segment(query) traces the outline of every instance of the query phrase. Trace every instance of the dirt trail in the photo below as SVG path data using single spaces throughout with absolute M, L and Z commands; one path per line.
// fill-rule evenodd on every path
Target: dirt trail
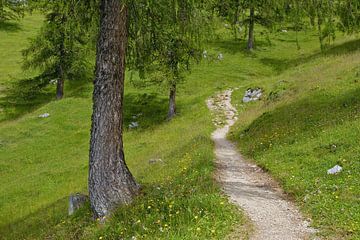
M 231 98 L 232 90 L 228 90 L 210 99 L 206 102 L 210 110 L 214 111 L 216 116 L 222 116 L 225 125 L 221 125 L 221 119 L 215 119 L 214 121 L 218 128 L 212 135 L 212 138 L 215 143 L 215 150 L 218 169 L 217 178 L 223 187 L 224 192 L 230 197 L 231 201 L 244 210 L 253 223 L 255 229 L 253 236 L 250 237 L 251 240 L 292 240 L 315 239 L 312 236 L 315 231 L 309 227 L 309 223 L 303 219 L 296 207 L 288 200 L 275 181 L 259 167 L 244 160 L 244 159 L 237 150 L 235 145 L 226 139 L 229 129 L 237 120 L 237 111 L 231 104 Z

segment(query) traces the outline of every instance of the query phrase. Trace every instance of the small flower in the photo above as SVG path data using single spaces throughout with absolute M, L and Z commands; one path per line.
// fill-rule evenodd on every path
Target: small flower
M 103 239 L 102 235 L 101 237 L 100 235 L 99 240 Z
M 200 231 L 202 229 L 198 227 L 196 230 L 196 231 Z
M 198 219 L 198 216 L 193 217 L 196 219 Z

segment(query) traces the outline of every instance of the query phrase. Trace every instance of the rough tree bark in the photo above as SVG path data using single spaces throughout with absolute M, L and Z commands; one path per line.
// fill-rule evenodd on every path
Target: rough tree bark
M 248 50 L 252 50 L 254 47 L 254 32 L 255 16 L 255 8 L 252 6 L 250 9 L 249 27 L 249 31 L 248 40 L 247 48 Z
M 169 105 L 168 118 L 169 120 L 173 118 L 176 114 L 176 84 L 172 84 L 170 88 L 169 101 Z
M 89 193 L 91 205 L 95 217 L 103 217 L 109 215 L 116 206 L 130 203 L 139 190 L 139 186 L 130 172 L 126 165 L 124 156 L 122 135 L 123 111 L 123 100 L 125 69 L 125 58 L 127 43 L 127 9 L 122 0 L 101 0 L 100 13 L 100 29 L 97 47 L 96 74 L 94 84 L 92 126 L 91 130 L 89 172 Z

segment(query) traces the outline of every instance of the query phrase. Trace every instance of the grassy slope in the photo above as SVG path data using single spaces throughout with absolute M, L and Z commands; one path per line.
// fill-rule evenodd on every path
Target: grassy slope
M 125 152 L 129 167 L 144 188 L 143 196 L 137 200 L 131 208 L 120 209 L 107 229 L 99 228 L 90 221 L 86 213 L 81 214 L 74 219 L 67 218 L 67 196 L 74 192 L 86 192 L 87 184 L 87 175 L 89 132 L 91 108 L 91 85 L 85 86 L 81 92 L 69 93 L 63 101 L 52 101 L 32 112 L 14 120 L 4 113 L 6 121 L 0 124 L 0 169 L 1 174 L 0 193 L 0 236 L 6 239 L 39 238 L 69 239 L 82 237 L 86 239 L 96 238 L 100 235 L 146 238 L 179 239 L 195 239 L 223 238 L 237 221 L 243 222 L 244 218 L 222 197 L 212 179 L 213 165 L 213 145 L 209 137 L 212 130 L 211 117 L 205 105 L 205 100 L 218 89 L 228 86 L 237 76 L 218 82 L 223 64 L 219 64 L 213 69 L 209 64 L 197 70 L 179 90 L 179 115 L 171 122 L 165 122 L 167 102 L 166 93 L 160 95 L 158 89 L 149 89 L 142 91 L 126 86 L 125 125 L 129 124 L 135 114 L 144 113 L 138 120 L 141 127 L 137 130 L 125 131 Z M 161 157 L 163 163 L 149 165 L 148 160 Z M 38 119 L 38 115 L 47 111 L 52 115 L 46 119 Z M 208 75 L 204 89 L 204 81 L 200 80 L 204 73 Z M 16 105 L 14 111 L 18 110 Z
M 251 85 L 265 88 L 265 94 L 261 102 L 245 105 L 240 103 L 244 89 L 237 91 L 233 100 L 241 112 L 239 123 L 233 129 L 231 139 L 238 141 L 239 147 L 245 155 L 254 160 L 267 170 L 281 182 L 285 190 L 293 196 L 296 201 L 314 222 L 314 226 L 321 230 L 326 239 L 360 239 L 360 149 L 359 145 L 360 131 L 360 40 L 355 40 L 344 43 L 340 42 L 322 55 L 315 53 L 311 56 L 301 60 L 291 68 L 274 77 L 260 79 Z M 335 176 L 329 176 L 325 171 L 337 164 L 343 166 L 345 171 Z M 273 61 L 284 61 L 283 55 L 274 54 Z
M 106 228 L 91 222 L 85 209 L 73 218 L 66 218 L 66 207 L 67 197 L 70 193 L 78 191 L 86 192 L 88 148 L 91 107 L 91 86 L 85 86 L 81 93 L 68 94 L 67 98 L 59 102 L 52 102 L 16 120 L 0 123 L 0 171 L 2 180 L 0 184 L 0 236 L 6 239 L 41 238 L 45 236 L 56 239 L 113 237 L 121 235 L 126 238 L 133 236 L 140 238 L 185 239 L 204 239 L 215 238 L 222 239 L 236 221 L 244 223 L 244 219 L 236 214 L 234 208 L 224 202 L 212 180 L 213 162 L 212 144 L 209 137 L 212 130 L 211 117 L 203 101 L 216 91 L 230 87 L 240 86 L 242 90 L 235 93 L 239 98 L 247 86 L 259 85 L 265 87 L 269 92 L 273 87 L 282 88 L 274 84 L 280 79 L 296 78 L 299 72 L 305 72 L 317 67 L 319 72 L 330 73 L 333 68 L 325 69 L 327 59 L 315 54 L 318 48 L 316 36 L 302 34 L 303 50 L 297 52 L 293 33 L 274 35 L 274 46 L 269 46 L 258 37 L 259 47 L 255 53 L 249 54 L 243 51 L 241 45 L 227 37 L 217 42 L 209 51 L 215 54 L 222 52 L 225 57 L 223 62 L 203 63 L 195 68 L 179 91 L 179 116 L 170 122 L 163 121 L 166 114 L 166 94 L 158 93 L 157 89 L 137 90 L 128 85 L 126 89 L 126 109 L 125 124 L 128 125 L 134 114 L 143 113 L 139 120 L 141 129 L 125 132 L 125 152 L 130 169 L 144 188 L 144 195 L 135 202 L 131 208 L 120 209 Z M 295 105 L 300 94 L 299 89 L 304 93 L 320 84 L 315 82 L 308 85 L 304 82 L 290 81 L 286 85 L 287 92 L 274 103 L 265 103 L 251 104 L 249 108 L 239 105 L 240 111 L 247 111 L 234 135 L 239 137 L 239 132 L 264 112 L 272 110 L 280 103 L 292 100 Z M 241 140 L 244 152 L 265 164 L 262 158 L 267 151 L 260 151 L 244 140 L 251 135 L 244 135 Z M 284 183 L 286 190 L 294 193 L 293 187 L 280 176 L 281 172 L 279 169 L 273 173 Z M 147 161 L 153 158 L 162 158 L 164 163 L 150 165 Z M 47 119 L 40 119 L 36 116 L 47 111 L 52 115 Z M 287 158 L 283 158 L 275 167 L 280 165 L 287 169 Z M 342 229 L 340 225 L 336 225 L 338 232 Z M 302 67 L 295 67 L 299 64 L 306 64 Z M 264 137 L 259 130 L 258 137 Z M 299 188 L 298 195 L 304 190 Z M 319 112 L 314 108 L 314 115 Z M 328 82 L 326 77 L 322 83 Z M 14 111 L 21 111 L 15 107 Z M 310 203 L 315 200 L 310 198 Z

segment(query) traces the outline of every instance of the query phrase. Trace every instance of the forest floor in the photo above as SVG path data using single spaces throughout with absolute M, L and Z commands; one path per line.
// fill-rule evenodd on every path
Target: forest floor
M 236 145 L 226 139 L 230 127 L 234 125 L 237 119 L 237 110 L 231 105 L 231 98 L 232 90 L 226 90 L 207 101 L 208 108 L 216 114 L 220 111 L 221 115 L 225 115 L 225 126 L 220 119 L 215 120 L 215 124 L 219 127 L 212 133 L 212 138 L 215 143 L 215 148 L 217 171 L 216 175 L 218 180 L 221 184 L 225 193 L 229 196 L 231 201 L 244 210 L 254 225 L 254 234 L 249 238 L 253 240 L 277 240 L 281 239 L 296 240 L 310 239 L 315 230 L 309 227 L 310 223 L 303 218 L 298 210 L 293 203 L 289 201 L 277 183 L 266 173 L 259 167 L 253 163 L 246 161 L 236 149 Z

